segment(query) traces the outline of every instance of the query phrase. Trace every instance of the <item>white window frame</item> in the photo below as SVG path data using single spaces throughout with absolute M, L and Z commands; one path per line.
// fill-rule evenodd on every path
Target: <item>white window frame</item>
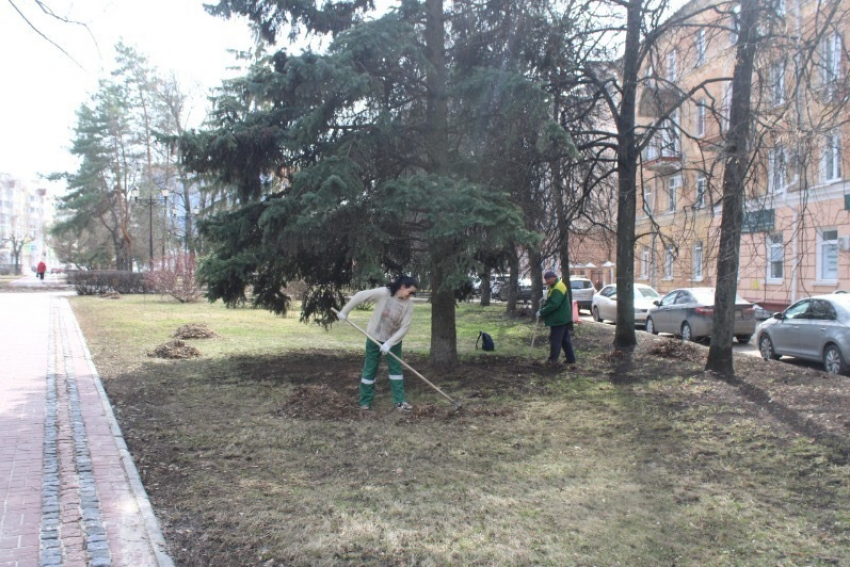
M 841 141 L 839 132 L 834 131 L 824 136 L 821 151 L 821 171 L 823 181 L 833 181 L 840 180 L 842 175 L 841 166 Z
M 702 281 L 704 277 L 703 267 L 704 261 L 704 249 L 702 241 L 695 241 L 693 246 L 692 267 L 692 281 Z
M 695 121 L 695 129 L 696 131 L 695 136 L 701 138 L 705 136 L 706 132 L 706 98 L 700 98 L 697 103 Z
M 780 145 L 768 151 L 768 194 L 776 196 L 782 195 L 786 189 L 787 179 L 787 172 L 784 148 Z
M 695 67 L 700 67 L 706 63 L 706 52 L 707 48 L 706 39 L 706 33 L 704 28 L 700 28 L 697 33 L 695 40 L 695 46 L 696 56 Z
M 671 49 L 667 53 L 665 61 L 665 78 L 670 82 L 676 83 L 677 77 L 677 54 L 675 49 Z
M 730 42 L 732 46 L 737 45 L 739 35 L 740 17 L 741 8 L 739 4 L 735 4 L 731 9 L 732 18 L 730 36 Z
M 643 210 L 644 216 L 649 216 L 654 214 L 653 192 L 650 184 L 643 184 Z
M 650 251 L 648 247 L 644 246 L 641 251 L 641 279 L 645 280 L 649 280 Z
M 675 254 L 673 247 L 666 247 L 665 252 L 664 279 L 665 280 L 673 280 L 673 270 L 674 266 Z
M 784 62 L 779 61 L 772 64 L 770 68 L 770 94 L 772 106 L 777 106 L 785 103 L 786 99 L 785 82 L 785 67 Z
M 821 78 L 825 89 L 825 94 L 833 94 L 835 87 L 841 76 L 842 46 L 841 36 L 837 33 L 833 33 L 826 36 L 823 40 L 821 47 L 821 55 L 822 59 L 821 72 Z
M 839 249 L 838 242 L 838 230 L 834 227 L 825 227 L 817 230 L 817 266 L 816 283 L 833 284 L 837 282 L 838 278 Z M 834 268 L 830 269 L 831 260 L 826 255 L 834 256 Z
M 705 176 L 701 176 L 696 179 L 695 191 L 694 208 L 701 208 L 705 207 L 706 203 L 707 185 L 707 179 Z
M 677 195 L 679 187 L 681 187 L 681 177 L 678 175 L 674 175 L 667 179 L 667 203 L 666 212 L 675 212 L 677 205 Z
M 784 237 L 782 233 L 776 233 L 767 235 L 766 249 L 767 251 L 766 274 L 766 279 L 768 283 L 779 284 L 783 282 L 784 278 Z

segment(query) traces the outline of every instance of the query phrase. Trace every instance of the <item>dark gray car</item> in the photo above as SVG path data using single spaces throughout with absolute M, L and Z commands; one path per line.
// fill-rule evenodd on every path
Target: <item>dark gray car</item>
M 822 362 L 827 372 L 847 375 L 850 370 L 846 362 L 850 357 L 850 294 L 831 294 L 802 299 L 759 325 L 757 332 L 757 341 L 762 358 L 776 360 L 785 355 L 809 360 Z
M 670 333 L 685 340 L 698 340 L 711 336 L 713 329 L 714 301 L 715 290 L 711 288 L 686 288 L 672 291 L 655 303 L 658 305 L 649 311 L 646 321 L 646 331 L 655 334 L 659 332 Z M 756 323 L 753 305 L 739 296 L 736 296 L 734 336 L 741 343 L 748 343 L 755 331 Z

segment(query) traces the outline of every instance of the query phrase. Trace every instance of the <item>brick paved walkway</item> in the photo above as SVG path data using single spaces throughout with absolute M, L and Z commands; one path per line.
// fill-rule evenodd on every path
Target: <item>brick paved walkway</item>
M 165 544 L 134 465 L 122 437 L 83 338 L 66 298 L 46 293 L 0 293 L 0 513 L 0 566 L 173 566 L 165 551 Z

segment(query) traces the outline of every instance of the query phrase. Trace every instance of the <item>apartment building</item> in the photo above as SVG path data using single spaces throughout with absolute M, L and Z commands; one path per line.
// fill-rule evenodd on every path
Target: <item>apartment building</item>
M 757 53 L 752 103 L 757 115 L 753 138 L 753 160 L 748 173 L 738 287 L 740 296 L 773 309 L 780 309 L 801 297 L 850 289 L 850 184 L 847 179 L 847 122 L 850 117 L 847 83 L 847 37 L 850 2 L 823 3 L 812 0 L 779 0 L 772 12 L 761 15 L 759 31 L 772 39 L 763 41 Z M 644 69 L 637 118 L 653 141 L 643 150 L 639 185 L 636 256 L 635 277 L 664 293 L 678 287 L 715 286 L 720 223 L 724 151 L 737 40 L 737 4 L 694 0 L 676 14 L 687 23 L 660 41 Z
M 6 173 L 0 173 L 0 273 L 13 273 L 15 260 L 13 246 L 20 247 L 20 265 L 22 273 L 28 273 L 43 258 L 48 262 L 48 266 L 52 265 L 53 257 L 49 250 L 46 231 L 52 216 L 53 207 L 50 202 L 47 189 L 33 183 L 27 183 Z

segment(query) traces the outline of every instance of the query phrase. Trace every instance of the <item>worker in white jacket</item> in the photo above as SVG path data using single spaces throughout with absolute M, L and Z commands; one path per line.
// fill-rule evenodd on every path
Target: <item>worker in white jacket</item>
M 400 359 L 402 355 L 402 340 L 409 330 L 413 315 L 413 298 L 418 288 L 418 282 L 410 276 L 400 276 L 395 282 L 385 287 L 361 291 L 355 294 L 338 314 L 339 319 L 346 320 L 351 310 L 360 303 L 372 301 L 376 305 L 367 327 L 367 333 L 381 343 L 380 347 L 370 340 L 366 339 L 366 355 L 360 385 L 360 407 L 364 410 L 370 410 L 374 397 L 374 386 L 381 355 L 390 352 Z M 402 366 L 395 358 L 387 356 L 390 385 L 395 407 L 403 411 L 409 411 L 413 407 L 405 400 Z

